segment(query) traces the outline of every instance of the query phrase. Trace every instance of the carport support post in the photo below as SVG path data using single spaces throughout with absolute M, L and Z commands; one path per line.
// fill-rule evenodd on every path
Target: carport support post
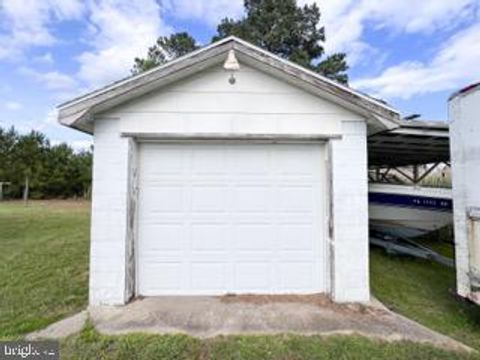
M 366 123 L 358 121 L 343 121 L 342 126 L 342 139 L 334 139 L 330 141 L 332 202 L 333 231 L 332 248 L 332 263 L 331 267 L 332 277 L 331 291 L 333 300 L 337 302 L 367 302 L 370 298 L 369 286 L 368 207 L 368 184 Z

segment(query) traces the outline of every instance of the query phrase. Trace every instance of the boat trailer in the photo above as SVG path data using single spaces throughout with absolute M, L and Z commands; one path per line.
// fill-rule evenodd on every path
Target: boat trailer
M 448 267 L 454 268 L 455 264 L 453 259 L 441 255 L 427 247 L 420 244 L 408 238 L 394 236 L 380 232 L 372 232 L 370 235 L 370 244 L 383 248 L 387 253 L 393 255 L 410 256 L 418 258 L 431 260 Z

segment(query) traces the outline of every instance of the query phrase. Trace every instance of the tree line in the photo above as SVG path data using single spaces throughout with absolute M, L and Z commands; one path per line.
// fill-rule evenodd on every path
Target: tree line
M 337 53 L 326 55 L 324 49 L 326 39 L 324 27 L 320 25 L 321 15 L 320 10 L 316 3 L 299 6 L 296 0 L 244 0 L 245 15 L 239 19 L 225 18 L 218 24 L 216 33 L 210 41 L 214 42 L 226 37 L 233 35 L 256 45 L 285 59 L 289 60 L 340 83 L 347 84 L 348 80 L 347 70 L 348 66 L 345 53 Z M 177 57 L 182 56 L 199 48 L 199 45 L 193 37 L 186 32 L 179 32 L 168 36 L 162 36 L 149 48 L 146 58 L 135 58 L 132 70 L 134 75 L 151 69 Z
M 321 12 L 316 4 L 299 6 L 296 0 L 244 0 L 245 15 L 239 19 L 224 18 L 218 25 L 216 34 L 211 38 L 213 42 L 231 35 L 235 35 L 283 58 L 287 59 L 340 83 L 348 84 L 346 54 L 336 53 L 325 56 L 324 45 L 326 40 L 324 27 L 320 25 Z M 0 195 L 3 181 L 11 184 L 3 187 L 5 196 L 12 198 L 49 198 L 90 197 L 92 156 L 91 150 L 76 152 L 67 144 L 51 145 L 45 135 L 36 131 L 21 136 L 13 127 L 7 130 L 0 128 Z M 133 74 L 144 72 L 197 49 L 199 45 L 193 37 L 186 32 L 179 32 L 168 36 L 159 37 L 149 49 L 146 58 L 134 58 Z
M 89 198 L 91 190 L 92 168 L 92 149 L 76 152 L 72 147 L 65 143 L 53 145 L 42 132 L 32 131 L 27 134 L 21 134 L 13 127 L 6 129 L 0 128 L 0 183 L 3 183 L 3 197 L 13 199 L 17 198 L 30 199 L 67 198 L 78 197 Z

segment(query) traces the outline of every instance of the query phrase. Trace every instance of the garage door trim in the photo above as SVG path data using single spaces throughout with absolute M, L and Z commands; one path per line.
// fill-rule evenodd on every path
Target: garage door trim
M 169 132 L 147 133 L 143 133 L 121 132 L 122 137 L 132 138 L 139 142 L 147 142 L 151 141 L 160 142 L 185 142 L 196 141 L 200 142 L 221 141 L 231 142 L 234 141 L 250 141 L 254 142 L 259 141 L 263 141 L 275 143 L 284 142 L 324 142 L 333 139 L 342 139 L 342 134 L 286 134 L 264 133 L 249 134 L 243 133 L 173 133 Z

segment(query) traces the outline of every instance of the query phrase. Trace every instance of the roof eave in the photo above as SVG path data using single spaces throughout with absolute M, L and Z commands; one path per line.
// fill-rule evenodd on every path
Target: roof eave
M 332 100 L 344 106 L 351 107 L 371 121 L 379 121 L 381 125 L 388 129 L 394 127 L 396 122 L 400 119 L 399 113 L 394 109 L 376 100 L 355 91 L 346 86 L 337 83 L 323 76 L 277 56 L 235 37 L 231 36 L 146 72 L 114 83 L 98 90 L 59 105 L 58 110 L 58 120 L 62 125 L 83 129 L 92 127 L 84 124 L 85 120 L 90 119 L 97 113 L 134 98 L 144 93 L 161 87 L 191 73 L 196 72 L 214 64 L 217 61 L 221 61 L 219 56 L 233 48 L 237 50 L 240 55 L 259 62 L 283 75 L 288 76 L 298 81 L 302 86 L 308 86 L 332 97 Z

